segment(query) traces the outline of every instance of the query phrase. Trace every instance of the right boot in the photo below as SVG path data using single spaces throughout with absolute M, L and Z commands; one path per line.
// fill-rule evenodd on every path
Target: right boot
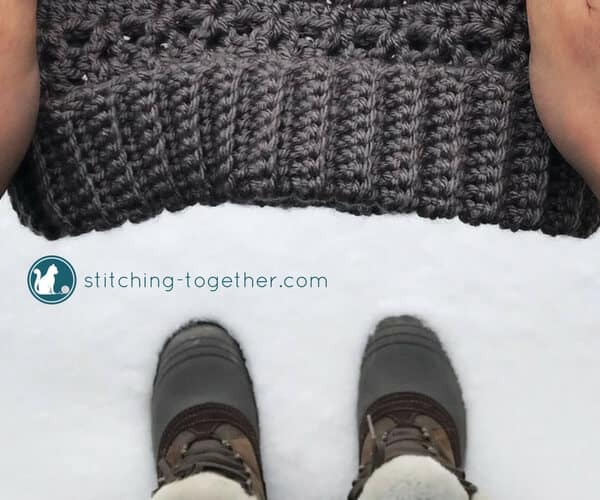
M 246 367 L 244 356 L 237 342 L 218 324 L 207 322 L 198 322 L 187 325 L 175 333 L 165 344 L 160 355 L 154 382 L 152 400 L 152 435 L 158 482 L 155 499 L 167 490 L 180 489 L 177 494 L 164 494 L 164 498 L 186 498 L 199 495 L 197 485 L 208 481 L 217 491 L 207 498 L 246 498 L 267 500 L 260 456 L 258 414 L 250 376 Z M 234 495 L 224 494 L 223 488 L 240 492 Z M 187 488 L 191 495 L 180 493 Z
M 437 335 L 418 319 L 410 316 L 390 317 L 380 322 L 369 340 L 362 360 L 358 400 L 359 446 L 359 472 L 348 498 L 352 500 L 391 500 L 408 498 L 439 499 L 474 499 L 477 488 L 465 479 L 464 469 L 466 446 L 466 412 L 460 385 L 451 363 Z

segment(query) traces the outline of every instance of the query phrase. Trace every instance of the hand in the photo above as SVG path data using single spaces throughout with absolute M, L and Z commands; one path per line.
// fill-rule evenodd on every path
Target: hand
M 527 6 L 531 40 L 530 75 L 532 92 L 538 114 L 548 134 L 557 148 L 569 163 L 579 171 L 600 198 L 600 0 L 527 0 Z
M 36 49 L 36 20 L 37 0 L 0 0 L 0 175 L 0 197 L 4 193 L 12 177 L 23 158 L 32 139 L 36 121 L 39 103 L 39 73 Z

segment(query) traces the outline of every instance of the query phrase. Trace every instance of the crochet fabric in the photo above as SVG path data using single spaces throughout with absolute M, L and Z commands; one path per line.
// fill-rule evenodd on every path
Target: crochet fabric
M 173 211 L 198 203 L 212 205 L 227 202 L 285 206 L 327 206 L 358 214 L 413 212 L 432 218 L 459 217 L 470 224 L 491 223 L 510 229 L 539 229 L 547 233 L 586 237 L 596 230 L 600 222 L 599 204 L 582 180 L 551 146 L 536 115 L 528 83 L 528 30 L 523 0 L 39 0 L 39 45 L 43 95 L 37 133 L 29 154 L 9 193 L 22 222 L 49 238 L 112 228 L 127 221 L 140 222 L 166 209 Z

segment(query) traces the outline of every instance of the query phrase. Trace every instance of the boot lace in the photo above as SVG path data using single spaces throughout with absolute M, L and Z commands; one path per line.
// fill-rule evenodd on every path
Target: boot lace
M 477 491 L 476 486 L 467 481 L 464 470 L 445 463 L 439 451 L 432 440 L 428 428 L 412 425 L 402 425 L 389 430 L 379 437 L 376 434 L 371 415 L 367 415 L 367 422 L 370 436 L 374 443 L 373 451 L 370 462 L 360 466 L 357 478 L 353 481 L 348 500 L 357 500 L 361 493 L 365 484 L 374 472 L 386 462 L 386 447 L 397 443 L 410 441 L 412 445 L 420 446 L 423 450 L 422 455 L 431 457 L 456 476 L 471 498 Z
M 197 438 L 182 447 L 180 454 L 180 458 L 176 465 L 170 470 L 161 470 L 162 474 L 157 481 L 159 488 L 171 480 L 182 479 L 201 472 L 213 472 L 237 482 L 248 494 L 252 495 L 253 485 L 251 471 L 239 453 L 237 453 L 229 442 L 213 435 Z M 202 446 L 193 446 L 200 443 Z

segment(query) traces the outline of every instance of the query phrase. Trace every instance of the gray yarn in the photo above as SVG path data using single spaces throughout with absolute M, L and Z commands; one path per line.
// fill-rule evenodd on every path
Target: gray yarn
M 9 193 L 22 222 L 50 239 L 112 228 L 127 221 L 142 222 L 165 209 L 176 211 L 193 204 L 246 203 L 283 206 L 327 206 L 358 214 L 413 212 L 432 218 L 459 217 L 470 224 L 491 223 L 514 230 L 527 229 L 586 237 L 600 226 L 600 205 L 581 179 L 552 147 L 537 118 L 528 85 L 528 45 L 526 17 L 522 0 L 345 0 L 39 0 L 39 46 L 42 77 L 42 101 L 37 134 L 28 156 Z

